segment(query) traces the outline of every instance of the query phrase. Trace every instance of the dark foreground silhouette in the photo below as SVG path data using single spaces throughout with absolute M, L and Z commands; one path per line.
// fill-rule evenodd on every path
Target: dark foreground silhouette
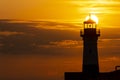
M 118 71 L 108 72 L 98 73 L 100 74 L 96 77 L 92 76 L 87 76 L 81 72 L 66 72 L 65 75 L 65 80 L 120 80 L 120 70 L 116 70 Z M 92 72 L 91 71 L 91 73 L 92 73 Z
M 65 80 L 120 80 L 120 70 L 118 70 L 111 72 L 107 72 L 99 73 L 98 76 L 93 76 L 85 74 L 81 72 L 66 72 L 65 75 Z M 92 73 L 92 72 L 91 71 L 91 73 Z

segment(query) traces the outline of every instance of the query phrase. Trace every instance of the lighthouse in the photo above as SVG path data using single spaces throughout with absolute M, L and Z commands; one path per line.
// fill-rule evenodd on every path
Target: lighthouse
M 83 23 L 84 24 L 83 28 L 80 32 L 80 37 L 82 37 L 83 41 L 83 59 L 82 72 L 65 72 L 65 80 L 120 80 L 120 70 L 118 69 L 120 66 L 116 66 L 115 69 L 115 71 L 109 72 L 99 72 L 99 68 L 98 55 L 98 50 L 97 45 L 98 37 L 100 37 L 100 30 L 98 30 L 97 25 L 98 22 L 96 17 L 95 16 L 90 14 L 87 18 Z
M 91 14 L 87 17 L 89 18 L 85 21 L 84 21 L 83 25 L 84 23 L 84 29 L 80 31 L 80 36 L 82 37 L 83 41 L 83 61 L 82 70 L 83 74 L 85 74 L 91 76 L 97 76 L 99 73 L 99 68 L 98 55 L 98 51 L 97 44 L 98 38 L 100 35 L 100 30 L 97 29 L 97 22 L 93 19 L 91 18 L 93 18 Z

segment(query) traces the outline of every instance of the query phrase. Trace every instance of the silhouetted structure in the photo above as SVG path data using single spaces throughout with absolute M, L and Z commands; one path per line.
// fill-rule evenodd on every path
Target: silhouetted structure
M 83 39 L 84 43 L 82 44 L 84 44 L 83 51 L 83 69 L 82 70 L 84 74 L 92 76 L 97 76 L 99 72 L 98 57 L 97 42 L 98 38 L 100 35 L 100 31 L 97 31 L 97 27 L 96 29 L 97 25 L 96 22 L 91 19 L 91 15 L 89 15 L 89 19 L 86 21 L 84 21 L 84 30 L 83 32 L 82 30 L 80 35 Z
M 108 72 L 103 73 L 99 73 L 99 68 L 98 57 L 97 42 L 98 38 L 100 35 L 100 30 L 97 30 L 97 23 L 93 20 L 91 19 L 91 15 L 89 15 L 89 19 L 86 21 L 84 21 L 84 30 L 80 32 L 80 36 L 82 37 L 84 42 L 83 43 L 84 47 L 83 48 L 83 61 L 82 72 L 65 72 L 65 80 L 120 80 L 120 72 L 116 67 L 116 71 L 108 73 Z

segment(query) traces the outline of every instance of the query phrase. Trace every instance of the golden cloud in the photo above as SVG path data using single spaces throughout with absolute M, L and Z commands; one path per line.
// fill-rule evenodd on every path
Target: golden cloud
M 102 62 L 106 62 L 115 61 L 119 61 L 120 59 L 119 57 L 113 56 L 114 57 L 109 57 L 101 59 Z
M 0 35 L 7 36 L 13 35 L 24 34 L 23 32 L 14 32 L 6 31 L 2 31 L 1 33 L 0 31 Z
M 82 41 L 70 40 L 64 40 L 62 41 L 50 42 L 49 45 L 39 45 L 40 49 L 41 47 L 44 48 L 80 48 L 84 47 L 80 44 L 82 44 Z

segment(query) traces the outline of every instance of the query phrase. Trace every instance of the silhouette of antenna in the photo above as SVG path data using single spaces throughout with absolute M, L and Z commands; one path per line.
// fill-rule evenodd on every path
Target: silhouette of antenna
M 91 13 L 89 13 L 89 19 L 91 19 Z
M 92 20 L 92 17 L 93 13 L 89 13 L 89 19 Z

